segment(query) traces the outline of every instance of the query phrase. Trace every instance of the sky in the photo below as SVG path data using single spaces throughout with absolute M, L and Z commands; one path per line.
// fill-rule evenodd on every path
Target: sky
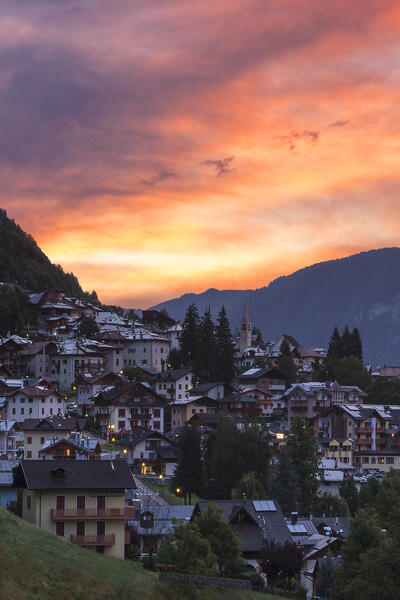
M 77 275 L 85 291 L 95 289 L 104 302 L 144 308 L 187 292 L 201 292 L 211 287 L 235 289 L 262 287 L 274 278 L 311 264 L 374 248 L 399 245 L 400 139 L 400 3 L 395 0 L 330 0 L 203 0 L 194 3 L 187 0 L 3 0 L 0 27 L 0 206 L 35 238 L 49 258 Z

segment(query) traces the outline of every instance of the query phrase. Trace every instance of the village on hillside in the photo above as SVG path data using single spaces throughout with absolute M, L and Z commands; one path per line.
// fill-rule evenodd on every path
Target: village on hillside
M 200 316 L 194 304 L 188 307 L 183 323 L 172 319 L 165 310 L 116 311 L 55 291 L 28 294 L 36 325 L 26 324 L 23 335 L 8 333 L 0 338 L 0 505 L 39 527 L 77 545 L 110 556 L 140 561 L 150 568 L 174 566 L 181 574 L 186 567 L 173 549 L 188 535 L 207 538 L 210 563 L 206 569 L 197 565 L 189 572 L 248 580 L 254 588 L 273 587 L 304 598 L 327 597 L 336 569 L 343 569 L 346 541 L 351 532 L 350 519 L 373 507 L 380 515 L 380 490 L 399 485 L 400 453 L 400 365 L 376 366 L 363 365 L 362 339 L 357 329 L 334 330 L 328 348 L 307 348 L 287 332 L 275 340 L 264 341 L 245 305 L 238 331 L 232 331 L 223 307 L 214 322 L 209 310 Z M 221 528 L 232 549 L 232 555 L 222 550 L 207 528 Z M 380 536 L 391 526 L 382 520 Z

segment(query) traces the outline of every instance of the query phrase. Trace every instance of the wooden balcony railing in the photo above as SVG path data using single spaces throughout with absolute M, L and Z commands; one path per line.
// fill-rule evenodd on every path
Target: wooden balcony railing
M 373 440 L 370 438 L 358 438 L 355 440 L 356 444 L 361 445 L 372 445 Z
M 97 509 L 96 508 L 90 509 L 51 509 L 51 516 L 52 520 L 58 520 L 77 519 L 81 520 L 92 519 L 104 519 L 108 520 L 113 519 L 135 519 L 135 511 L 134 507 L 125 507 L 123 508 Z
M 71 535 L 71 542 L 78 545 L 83 546 L 110 546 L 115 544 L 115 534 L 111 534 L 107 535 Z
M 130 418 L 136 420 L 141 420 L 152 419 L 153 417 L 153 415 L 148 413 L 143 413 L 133 412 L 132 410 Z

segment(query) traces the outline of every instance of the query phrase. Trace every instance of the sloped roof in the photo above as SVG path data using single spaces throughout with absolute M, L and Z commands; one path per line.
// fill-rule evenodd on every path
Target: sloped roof
M 158 373 L 157 377 L 157 381 L 167 382 L 170 381 L 176 381 L 182 377 L 191 373 L 191 369 L 185 368 L 181 368 L 183 369 L 173 369 L 164 371 L 160 373 Z
M 14 480 L 16 487 L 25 487 L 38 490 L 85 489 L 132 489 L 136 487 L 130 468 L 126 460 L 96 460 L 92 461 L 80 460 L 76 461 L 54 460 L 23 460 L 15 472 Z

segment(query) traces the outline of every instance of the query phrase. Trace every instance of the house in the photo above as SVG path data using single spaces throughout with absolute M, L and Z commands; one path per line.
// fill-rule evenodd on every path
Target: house
M 233 391 L 234 388 L 230 385 L 222 382 L 208 382 L 206 383 L 198 384 L 193 387 L 189 390 L 189 395 L 198 397 L 202 396 L 206 396 L 212 399 L 219 400 L 229 393 Z
M 339 458 L 343 462 L 349 462 L 343 454 L 345 443 L 347 449 L 350 441 L 352 448 L 353 465 L 364 473 L 374 469 L 385 472 L 400 467 L 400 425 L 399 420 L 400 408 L 396 406 L 349 404 L 349 405 L 332 406 L 314 417 L 313 421 L 315 433 L 321 443 L 329 444 L 327 457 Z
M 278 504 L 271 500 L 259 500 L 255 501 L 243 500 L 202 500 L 197 503 L 193 512 L 192 521 L 196 516 L 205 512 L 210 504 L 216 504 L 222 511 L 222 519 L 231 526 L 235 534 L 239 537 L 242 555 L 248 564 L 258 570 L 258 560 L 261 555 L 265 541 L 274 541 L 281 545 L 288 541 L 292 541 L 291 534 Z
M 192 388 L 192 373 L 190 369 L 182 368 L 184 369 L 172 369 L 164 371 L 158 374 L 155 381 L 154 386 L 157 393 L 169 401 L 175 401 L 180 400 L 185 397 L 186 392 L 190 392 Z
M 357 404 L 362 402 L 368 395 L 357 386 L 341 386 L 336 382 L 316 382 L 296 383 L 291 385 L 285 392 L 283 397 L 286 402 L 288 423 L 290 425 L 292 417 L 301 416 L 305 418 L 313 418 L 316 413 L 320 412 L 333 405 L 350 404 Z
M 114 386 L 121 382 L 125 381 L 123 377 L 118 372 L 118 374 L 112 371 L 104 371 L 106 372 L 94 374 L 86 372 L 79 373 L 74 383 L 74 387 L 77 387 L 78 397 L 78 406 L 87 405 L 90 398 L 102 390 L 106 388 Z
M 352 476 L 356 468 L 351 465 L 352 461 L 344 462 L 334 458 L 322 458 L 319 463 L 319 478 L 320 482 L 319 489 L 319 494 L 329 493 L 333 495 L 338 495 L 340 486 L 347 476 Z
M 94 403 L 94 414 L 100 425 L 105 435 L 115 432 L 127 432 L 137 429 L 155 430 L 160 432 L 164 431 L 164 410 L 166 403 L 147 383 L 134 381 L 123 383 L 101 391 L 92 398 Z
M 27 347 L 32 343 L 29 339 L 21 337 L 17 335 L 12 335 L 5 337 L 0 337 L 0 362 L 2 365 L 3 370 L 14 373 L 18 372 L 18 362 L 20 353 L 22 349 Z
M 205 413 L 201 414 L 196 412 L 187 422 L 188 425 L 193 425 L 200 428 L 205 428 L 208 430 L 212 429 L 216 429 L 219 422 L 221 418 L 221 414 L 217 413 Z
M 8 402 L 7 411 L 7 419 L 11 420 L 13 419 L 22 422 L 26 419 L 43 418 L 54 415 L 63 415 L 65 411 L 65 396 L 53 388 L 46 385 L 31 385 L 6 393 L 5 396 Z
M 43 460 L 23 460 L 14 472 L 14 486 L 19 488 L 22 507 L 22 518 L 51 533 L 80 546 L 93 549 L 100 553 L 123 559 L 125 546 L 125 520 L 134 516 L 134 508 L 125 506 L 125 490 L 136 487 L 129 465 L 123 460 L 92 461 L 80 460 L 73 461 Z
M 50 375 L 51 369 L 51 362 L 57 352 L 57 347 L 56 343 L 52 341 L 50 342 L 43 341 L 41 342 L 34 342 L 22 348 L 22 349 L 17 360 L 18 370 L 23 376 L 39 378 Z
M 273 406 L 273 397 L 271 393 L 264 390 L 255 386 L 250 385 L 248 386 L 241 386 L 240 391 L 246 395 L 256 400 L 261 411 L 261 416 L 269 416 L 273 414 L 274 407 Z
M 207 396 L 199 396 L 191 395 L 170 404 L 171 408 L 171 428 L 181 427 L 186 424 L 191 417 L 196 414 L 213 414 L 219 411 L 221 406 L 220 402 Z
M 239 376 L 240 385 L 245 386 L 253 386 L 269 392 L 273 396 L 281 397 L 285 391 L 287 382 L 287 377 L 277 368 L 273 367 L 268 369 L 264 368 L 253 368 L 246 371 Z
M 241 418 L 246 416 L 251 417 L 256 417 L 261 415 L 264 405 L 261 406 L 260 401 L 249 395 L 236 391 L 234 391 L 219 401 L 221 408 Z
M 69 437 L 72 432 L 83 432 L 86 428 L 86 419 L 66 418 L 54 416 L 41 419 L 26 419 L 21 426 L 24 434 L 24 459 L 35 459 L 40 458 L 40 451 L 46 442 L 62 437 Z
M 16 452 L 16 431 L 20 429 L 16 420 L 5 420 L 0 420 L 0 456 L 2 460 L 6 459 L 11 460 L 15 458 Z
M 17 490 L 13 486 L 13 469 L 19 465 L 18 461 L 14 460 L 0 460 L 0 506 L 4 508 L 8 508 L 12 503 L 17 503 Z
M 135 471 L 145 474 L 149 471 L 153 471 L 164 476 L 173 476 L 177 460 L 177 448 L 171 439 L 156 431 L 151 432 L 147 431 L 137 431 L 117 442 L 121 449 L 122 456 L 126 457 L 129 463 L 134 465 Z
M 139 524 L 137 529 L 140 539 L 141 553 L 146 553 L 150 551 L 156 552 L 165 536 L 173 532 L 174 524 L 178 522 L 188 522 L 192 517 L 195 506 L 191 505 L 173 506 L 175 505 L 148 505 L 144 509 L 153 516 L 152 525 L 150 528 L 146 528 Z M 136 526 L 136 522 L 128 523 Z
M 167 366 L 167 361 L 170 350 L 171 343 L 164 333 L 155 333 L 145 329 L 141 329 L 129 336 L 129 343 L 124 351 L 122 369 L 128 366 L 138 366 L 153 367 L 159 373 L 163 371 Z
M 92 460 L 101 458 L 101 447 L 98 440 L 83 436 L 77 432 L 71 432 L 70 437 L 65 437 L 60 439 L 56 438 L 47 440 L 39 451 L 39 455 L 42 459 L 61 460 Z
M 51 360 L 51 366 L 50 375 L 56 377 L 60 385 L 63 389 L 67 389 L 71 388 L 80 373 L 91 373 L 94 375 L 104 371 L 107 363 L 107 355 L 114 353 L 114 349 L 111 345 L 102 343 L 94 340 L 70 338 L 57 343 L 58 353 L 56 357 Z

